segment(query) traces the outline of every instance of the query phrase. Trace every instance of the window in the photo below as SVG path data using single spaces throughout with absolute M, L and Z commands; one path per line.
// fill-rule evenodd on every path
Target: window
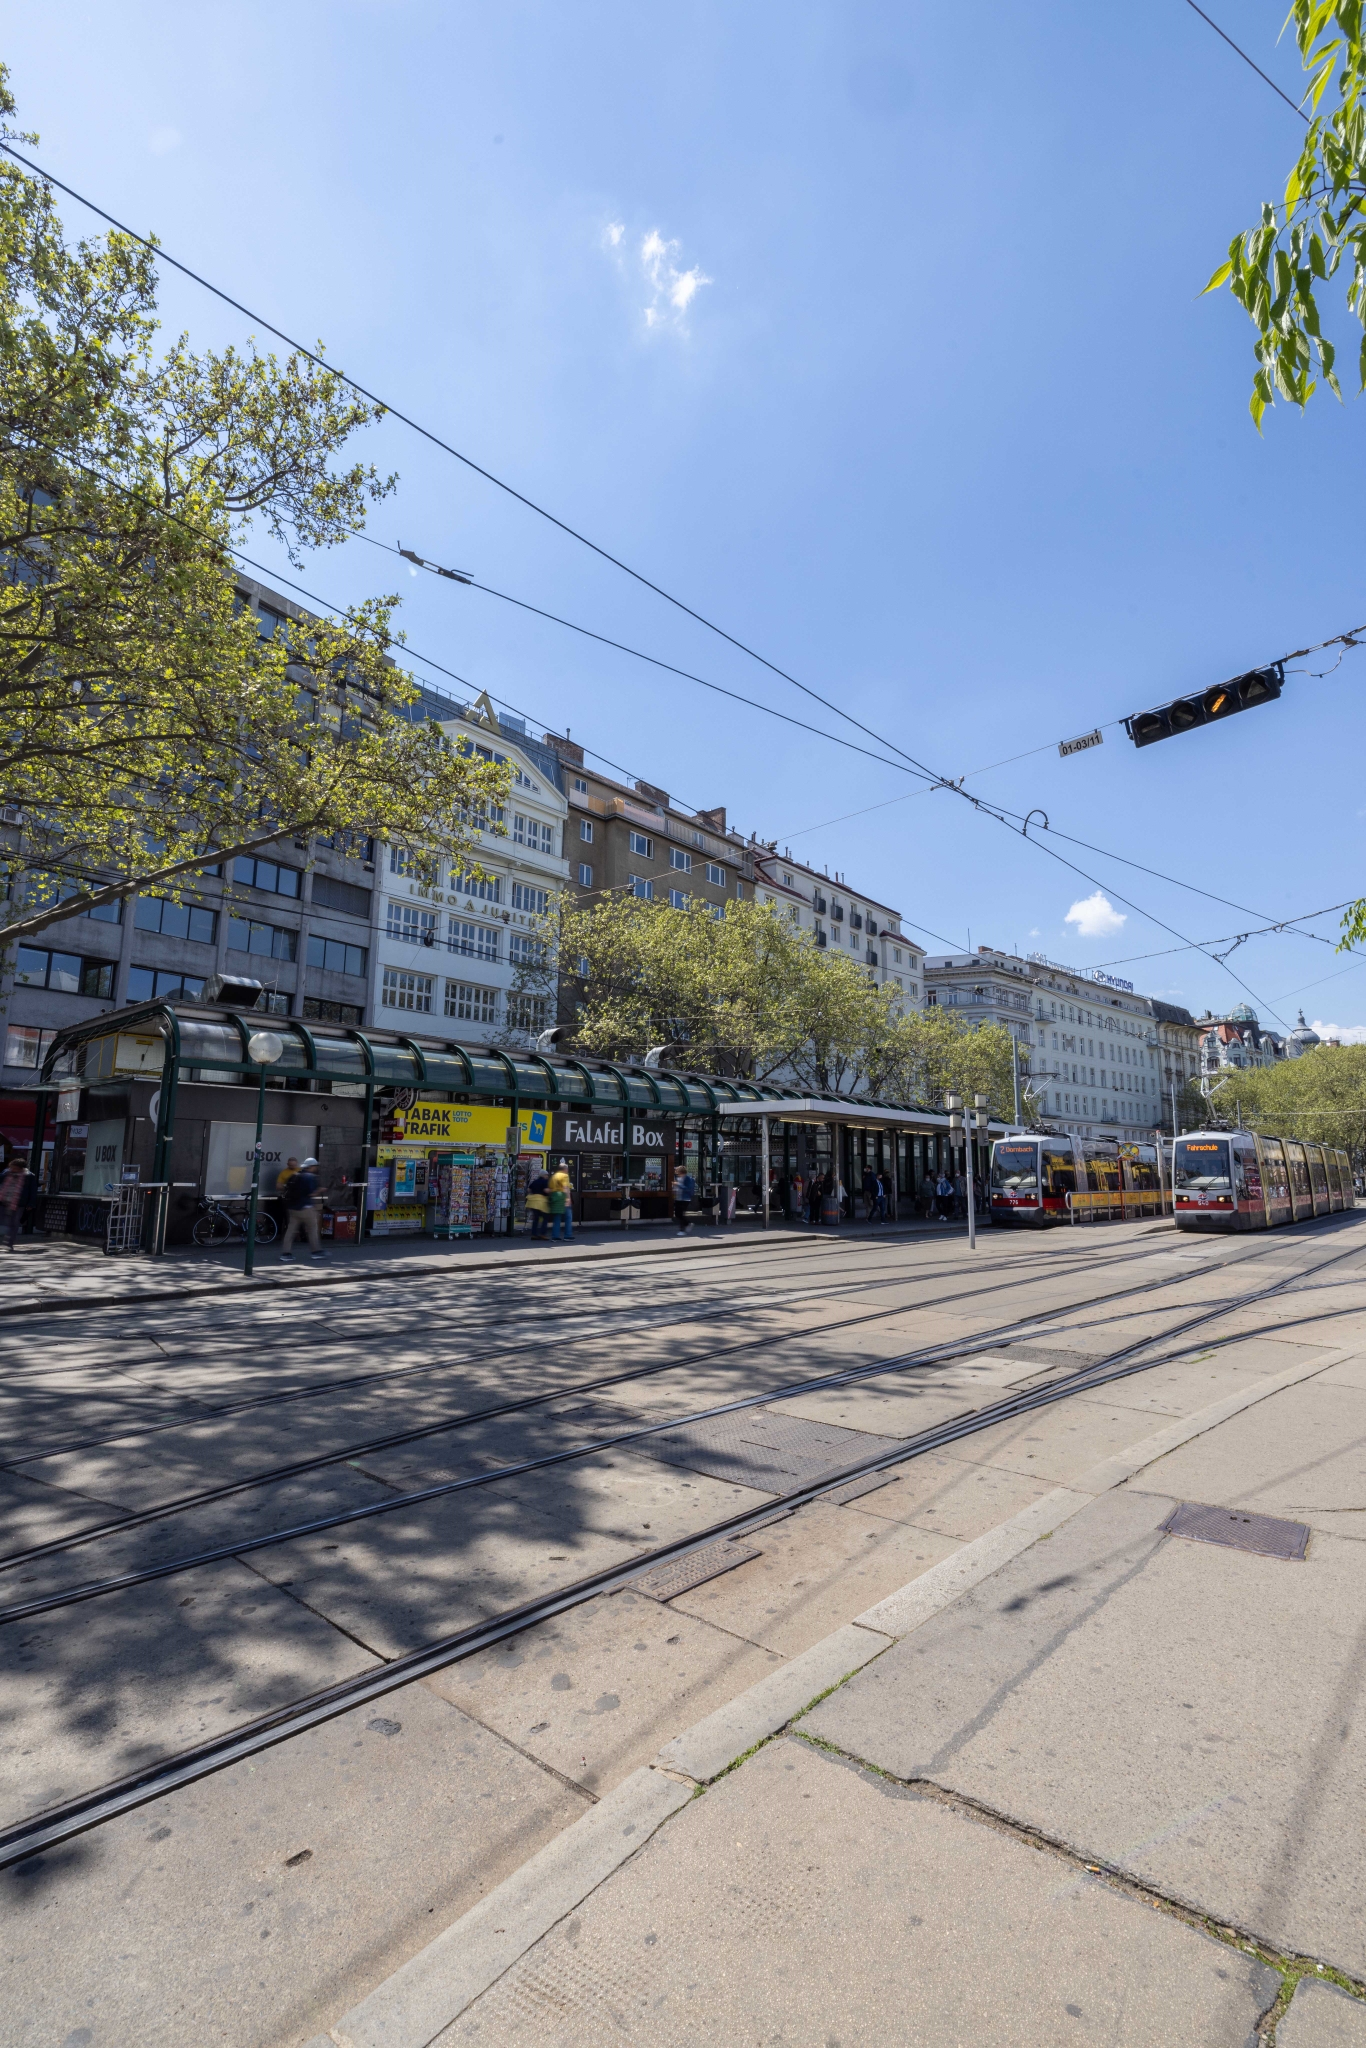
M 56 1034 L 55 1030 L 12 1025 L 7 1028 L 4 1064 L 9 1067 L 36 1069 L 40 1067 Z
M 512 886 L 512 908 L 536 915 L 544 915 L 548 905 L 548 891 L 542 888 L 538 888 L 514 882 Z
M 724 919 L 725 913 L 725 908 L 724 904 L 714 904 L 709 906 L 713 919 L 720 920 Z
M 527 1033 L 538 1033 L 546 1029 L 549 1022 L 549 999 L 545 997 L 513 994 L 508 997 L 508 1024 L 511 1029 Z
M 445 1014 L 460 1021 L 488 1025 L 496 1022 L 498 994 L 497 989 L 447 980 L 445 987 Z
M 515 784 L 529 789 L 534 793 L 540 793 L 539 785 L 518 766 L 514 765 L 513 778 Z
M 709 883 L 717 886 L 724 887 L 726 883 L 726 874 L 724 868 L 718 864 L 709 861 L 706 865 L 706 878 Z
M 340 940 L 311 934 L 307 948 L 307 965 L 331 972 L 339 972 L 357 976 L 364 975 L 367 968 L 367 950 Z
M 629 847 L 631 852 L 647 858 L 652 858 L 654 853 L 653 840 L 648 836 L 632 829 L 629 836 Z
M 138 896 L 135 905 L 135 927 L 142 931 L 157 932 L 165 936 L 212 944 L 216 936 L 216 913 L 200 906 L 175 902 L 154 896 Z
M 588 790 L 588 785 L 585 779 L 581 777 L 576 777 L 573 781 L 573 788 L 576 793 L 582 793 L 586 794 Z
M 372 904 L 372 892 L 366 888 L 321 874 L 314 874 L 311 893 L 312 903 L 317 907 L 335 910 L 369 920 Z
M 680 910 L 686 908 L 689 900 L 688 892 L 675 888 L 670 890 L 669 897 L 671 907 Z
M 49 873 L 34 872 L 29 874 L 25 888 L 25 908 L 34 910 L 64 901 L 101 885 L 94 879 L 81 879 Z M 121 922 L 122 901 L 115 900 L 84 911 L 73 912 L 72 916 L 83 916 L 99 921 L 117 925 Z
M 627 885 L 629 892 L 634 896 L 643 900 L 653 900 L 654 893 L 653 882 L 649 879 L 628 875 Z
M 902 958 L 901 949 L 898 947 L 893 947 L 893 956 L 896 963 L 900 965 Z
M 294 930 L 275 927 L 260 921 L 242 919 L 230 916 L 228 922 L 228 949 L 279 960 L 292 961 L 296 958 L 298 933 Z
M 314 996 L 305 996 L 302 1002 L 301 1014 L 304 1019 L 337 1024 L 359 1026 L 363 1020 L 363 1010 L 361 1006 L 338 1002 Z
M 550 823 L 514 814 L 513 827 L 513 838 L 515 843 L 546 854 L 554 854 L 554 830 Z M 591 823 L 586 836 L 591 837 Z
M 414 1012 L 431 1013 L 433 1006 L 434 976 L 389 968 L 385 968 L 382 979 L 381 1000 L 382 1006 Z
M 785 872 L 783 876 L 784 885 L 790 889 L 794 886 L 793 874 Z
M 297 899 L 301 892 L 301 871 L 279 863 L 250 856 L 239 856 L 233 861 L 232 880 L 237 883 Z
M 593 821 L 589 819 L 580 819 L 579 834 L 581 840 L 586 843 L 591 843 L 594 835 Z
M 137 1002 L 155 999 L 180 998 L 184 1000 L 195 1001 L 202 998 L 204 986 L 203 977 L 184 976 L 172 970 L 156 970 L 133 966 L 129 971 L 124 1001 Z
M 277 629 L 283 627 L 286 622 L 284 616 L 263 604 L 258 611 L 258 633 L 261 638 L 268 640 L 275 636 Z
M 465 895 L 470 898 L 497 903 L 502 900 L 501 887 L 503 878 L 498 875 L 476 878 L 472 873 L 457 877 L 453 875 L 451 885 L 452 893 Z
M 437 913 L 416 906 L 389 901 L 386 907 L 386 936 L 411 944 L 429 946 L 435 943 L 437 931 Z
M 415 871 L 412 849 L 394 844 L 390 849 L 390 873 L 402 876 L 411 876 Z
M 686 873 L 690 873 L 692 869 L 692 856 L 684 850 L 677 848 L 670 848 L 670 864 L 673 869 Z
M 108 998 L 113 996 L 114 963 L 83 959 L 77 955 L 20 945 L 16 950 L 15 985 L 43 987 L 62 992 Z
M 448 949 L 453 952 L 476 958 L 494 961 L 499 960 L 500 936 L 497 929 L 452 918 L 448 921 Z
M 546 959 L 546 943 L 528 934 L 514 934 L 509 937 L 509 962 L 514 965 L 542 965 Z
M 800 924 L 801 916 L 800 906 L 794 904 L 788 906 L 788 915 L 791 921 L 795 924 Z
M 590 864 L 580 863 L 577 870 L 579 885 L 590 889 L 593 885 L 593 869 Z

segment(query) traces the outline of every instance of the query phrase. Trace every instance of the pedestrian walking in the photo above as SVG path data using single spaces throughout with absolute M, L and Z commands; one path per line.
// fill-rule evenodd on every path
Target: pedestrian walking
M 325 1259 L 319 1236 L 319 1219 L 315 1199 L 319 1184 L 316 1172 L 318 1161 L 310 1156 L 290 1176 L 285 1189 L 286 1224 L 281 1256 L 284 1261 L 292 1261 L 292 1246 L 301 1229 L 306 1236 L 311 1249 L 310 1254 L 315 1261 Z
M 820 1226 L 826 1182 L 822 1174 L 818 1173 L 812 1178 L 808 1191 L 808 1198 L 810 1222 L 812 1226 Z
M 548 1193 L 550 1180 L 542 1165 L 533 1175 L 528 1186 L 527 1207 L 531 1223 L 531 1237 L 546 1237 L 549 1222 L 550 1204 Z
M 686 1235 L 691 1227 L 690 1208 L 696 1197 L 696 1179 L 685 1167 L 684 1172 L 674 1180 L 674 1216 L 679 1235 Z
M 927 1170 L 922 1179 L 920 1190 L 920 1208 L 925 1220 L 933 1220 L 937 1210 L 937 1183 L 934 1175 Z
M 11 1158 L 0 1178 L 0 1213 L 2 1217 L 9 1251 L 14 1253 L 23 1213 L 25 1187 L 28 1171 L 25 1161 L 17 1152 Z
M 562 1235 L 566 1243 L 572 1241 L 572 1184 L 565 1158 L 561 1159 L 548 1184 L 552 1241 L 558 1241 Z
M 873 1199 L 875 1219 L 880 1222 L 886 1222 L 888 1214 L 887 1197 L 885 1179 L 880 1173 L 874 1176 L 873 1191 Z
M 864 1169 L 861 1186 L 864 1205 L 865 1220 L 872 1221 L 875 1217 L 878 1194 L 878 1179 L 873 1167 L 869 1166 Z
M 949 1222 L 952 1218 L 954 1209 L 955 1193 L 953 1182 L 942 1169 L 934 1186 L 939 1222 Z

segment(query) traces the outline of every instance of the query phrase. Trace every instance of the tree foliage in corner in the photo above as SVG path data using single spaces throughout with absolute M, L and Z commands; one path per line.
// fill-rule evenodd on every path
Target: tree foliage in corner
M 472 850 L 470 819 L 505 792 L 507 772 L 458 752 L 434 724 L 407 715 L 418 693 L 386 656 L 394 597 L 371 600 L 340 616 L 270 630 L 240 600 L 230 548 L 252 527 L 298 553 L 341 541 L 395 480 L 337 458 L 354 432 L 378 416 L 325 367 L 246 349 L 196 355 L 183 337 L 157 355 L 155 255 L 122 233 L 69 245 L 47 186 L 0 156 L 0 799 L 18 821 L 0 832 L 0 869 L 9 883 L 0 942 L 29 936 L 59 918 L 153 885 L 170 894 L 196 870 L 281 835 L 393 835 L 462 861 Z M 0 135 L 15 140 L 13 96 L 0 66 Z
M 1278 394 L 1303 409 L 1318 386 L 1318 375 L 1340 399 L 1335 347 L 1322 330 L 1317 288 L 1344 275 L 1346 307 L 1366 329 L 1366 48 L 1362 35 L 1362 0 L 1294 0 L 1290 10 L 1303 66 L 1310 76 L 1305 98 L 1312 112 L 1300 155 L 1286 183 L 1283 206 L 1263 203 L 1260 225 L 1237 236 L 1205 291 L 1226 285 L 1257 328 L 1255 373 L 1250 408 L 1257 427 Z M 1326 116 L 1318 111 L 1328 85 L 1335 80 L 1338 102 Z M 1366 338 L 1363 334 L 1358 356 L 1361 387 L 1366 389 Z
M 1231 1126 L 1240 1115 L 1242 1124 L 1265 1134 L 1337 1146 L 1360 1160 L 1366 1156 L 1366 1045 L 1322 1046 L 1268 1068 L 1231 1072 L 1215 1089 L 1211 1102 L 1221 1118 Z

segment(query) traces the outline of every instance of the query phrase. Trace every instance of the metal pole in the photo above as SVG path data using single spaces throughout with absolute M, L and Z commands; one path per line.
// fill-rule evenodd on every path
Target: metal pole
M 623 1113 L 623 1181 L 622 1226 L 625 1233 L 629 1228 L 630 1190 L 630 1124 L 631 1110 L 628 1103 Z
M 260 1067 L 258 1091 L 258 1106 L 244 1265 L 244 1275 L 249 1277 L 253 1273 L 262 1149 L 266 1068 L 263 1062 Z
M 761 1117 L 761 1164 L 763 1195 L 763 1227 L 765 1231 L 769 1228 L 770 1216 L 770 1128 L 769 1119 L 766 1115 Z
M 1018 1038 L 1012 1031 L 1012 1071 L 1014 1102 L 1014 1123 L 1019 1128 L 1022 1123 L 1020 1085 L 1019 1054 Z
M 965 1178 L 968 1214 L 968 1237 L 970 1249 L 975 1251 L 976 1243 L 975 1201 L 973 1159 L 973 1144 L 970 1125 L 965 1130 L 965 1153 L 966 1167 Z

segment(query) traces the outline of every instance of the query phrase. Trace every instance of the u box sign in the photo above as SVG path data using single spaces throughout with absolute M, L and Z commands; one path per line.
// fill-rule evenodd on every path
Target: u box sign
M 674 1128 L 671 1124 L 618 1117 L 563 1113 L 552 1117 L 552 1147 L 559 1148 L 623 1153 L 628 1149 L 636 1155 L 670 1155 L 674 1149 Z

